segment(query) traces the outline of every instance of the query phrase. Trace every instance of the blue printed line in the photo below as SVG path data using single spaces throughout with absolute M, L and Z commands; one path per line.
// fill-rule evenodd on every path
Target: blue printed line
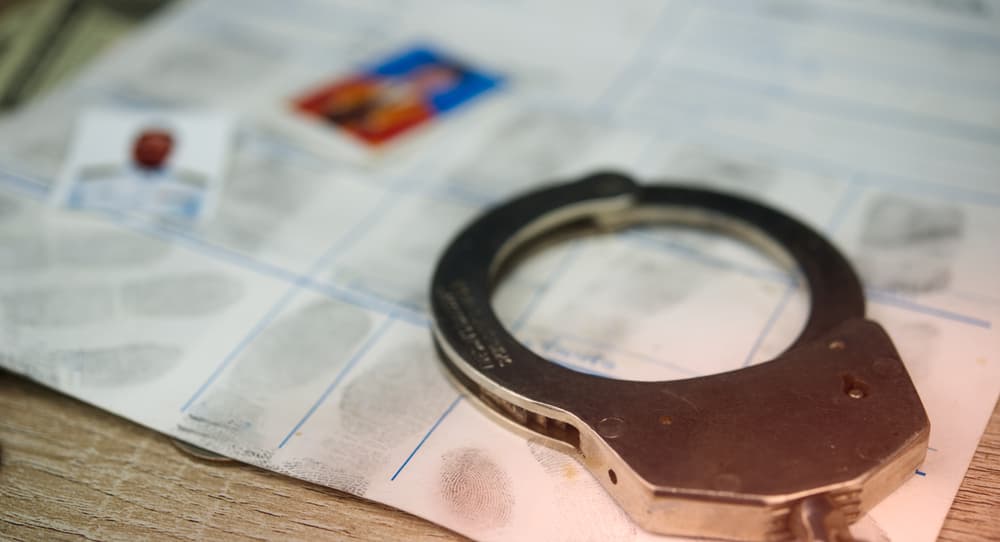
M 1000 207 L 1000 193 L 972 188 L 950 185 L 930 180 L 910 177 L 885 171 L 861 170 L 853 165 L 807 152 L 708 128 L 700 128 L 699 137 L 689 137 L 684 141 L 721 149 L 730 153 L 755 157 L 762 155 L 788 168 L 826 177 L 850 177 L 856 182 L 897 192 L 922 196 L 943 198 L 968 204 Z M 667 135 L 662 126 L 652 124 L 645 118 L 635 120 L 642 128 L 661 131 L 660 140 L 677 140 Z M 691 126 L 687 126 L 686 136 L 692 136 Z M 650 144 L 650 150 L 656 149 L 656 140 Z
M 185 231 L 156 223 L 118 211 L 107 210 L 105 214 L 115 223 L 129 230 L 167 242 L 180 245 L 196 253 L 223 261 L 250 271 L 286 282 L 293 283 L 302 281 L 305 277 L 292 270 L 274 265 L 251 257 L 238 251 L 214 243 L 204 238 L 192 235 Z
M 797 281 L 787 286 L 779 302 L 774 309 L 758 335 L 755 339 L 743 363 L 743 367 L 749 366 L 753 358 L 764 340 L 770 332 L 788 303 L 798 288 Z
M 217 34 L 224 32 L 245 35 L 245 27 L 254 25 L 260 21 L 271 23 L 282 21 L 290 27 L 298 26 L 305 27 L 308 31 L 339 32 L 362 32 L 366 35 L 372 35 L 377 32 L 384 34 L 397 27 L 400 16 L 405 11 L 398 9 L 378 9 L 377 3 L 362 3 L 357 7 L 336 3 L 308 3 L 308 7 L 300 2 L 275 3 L 271 2 L 255 2 L 253 8 L 231 13 L 210 9 L 185 9 L 182 13 L 187 16 L 185 28 L 194 28 L 199 32 Z M 329 58 L 325 64 L 316 68 L 329 71 Z
M 608 108 L 609 103 L 615 99 L 620 99 L 622 86 L 634 85 L 638 75 L 650 73 L 650 63 L 648 57 L 658 58 L 663 55 L 664 51 L 672 47 L 689 17 L 692 8 L 688 7 L 680 15 L 676 15 L 671 8 L 672 4 L 665 1 L 652 29 L 643 37 L 625 68 L 611 81 L 594 103 L 594 108 L 599 110 Z M 674 30 L 668 37 L 668 43 L 651 52 L 651 46 L 658 42 L 669 28 Z
M 882 38 L 889 36 L 925 43 L 934 42 L 949 49 L 958 46 L 966 48 L 978 48 L 993 52 L 1000 52 L 1000 39 L 991 34 L 965 30 L 955 30 L 931 24 L 908 21 L 898 18 L 831 5 L 811 5 L 809 9 L 813 16 L 803 19 L 805 24 L 793 17 L 785 16 L 779 12 L 761 13 L 758 8 L 751 3 L 729 0 L 714 3 L 725 5 L 725 10 L 719 13 L 741 13 L 747 16 L 768 19 L 777 19 L 806 26 L 823 26 L 834 27 L 846 32 Z
M 769 317 L 761 331 L 755 339 L 743 363 L 743 367 L 749 366 L 764 340 L 769 334 L 790 300 L 799 287 L 799 281 L 794 277 L 790 277 L 791 281 L 786 288 L 779 302 Z M 827 221 L 826 230 L 828 234 L 834 229 L 838 227 L 846 214 L 858 200 L 861 191 L 853 181 L 847 191 L 842 195 Z
M 644 241 L 640 245 L 669 251 L 701 263 L 725 270 L 735 271 L 749 277 L 767 280 L 787 285 L 791 289 L 799 285 L 794 276 L 780 274 L 741 265 L 711 257 L 691 247 L 644 235 L 627 235 L 622 238 Z M 990 321 L 944 309 L 929 306 L 897 296 L 890 292 L 872 288 L 865 288 L 868 301 L 875 303 L 889 305 L 906 310 L 966 324 L 985 329 L 992 329 Z M 827 230 L 835 230 L 841 223 L 844 215 L 858 199 L 863 187 L 856 187 L 844 194 L 838 207 L 831 216 Z
M 910 311 L 966 324 L 984 329 L 991 329 L 991 322 L 986 320 L 966 315 L 943 309 L 928 306 L 909 300 L 898 297 L 888 292 L 876 289 L 868 288 L 866 292 L 870 300 L 879 303 Z
M 332 263 L 332 259 L 337 255 L 353 245 L 376 223 L 384 218 L 388 210 L 398 203 L 399 193 L 391 190 L 387 190 L 372 209 L 339 238 L 324 256 L 312 266 L 307 274 L 311 276 L 323 267 Z
M 334 379 L 302 417 L 282 440 L 278 446 L 279 449 L 284 447 L 287 443 L 311 417 L 316 411 L 325 401 L 333 390 L 339 385 L 347 374 L 368 352 L 386 332 L 391 326 L 396 321 L 394 315 L 389 315 L 382 323 L 369 337 L 341 369 L 337 374 Z
M 849 176 L 857 182 L 907 193 L 947 198 L 970 204 L 1000 207 L 1000 193 L 949 185 L 923 179 L 919 179 L 882 171 L 865 171 L 836 160 L 810 154 L 806 152 L 723 132 L 713 130 L 707 131 L 705 141 L 713 145 L 725 148 L 729 152 L 746 152 L 751 147 L 757 152 L 766 151 L 771 159 L 778 160 L 784 164 L 799 167 L 808 172 L 825 176 Z
M 299 163 L 301 167 L 314 173 L 328 174 L 332 163 L 337 167 L 344 167 L 345 170 L 354 171 L 354 168 L 348 168 L 307 148 L 295 146 L 286 141 L 267 133 L 258 133 L 248 132 L 244 135 L 247 145 L 258 147 L 262 154 L 266 154 L 273 157 L 282 158 L 291 158 Z M 353 180 L 353 176 L 347 177 Z
M 920 476 L 922 477 L 926 476 L 926 472 L 919 470 L 921 469 L 916 469 L 915 472 L 915 474 Z
M 266 327 L 287 307 L 306 283 L 324 267 L 329 266 L 342 251 L 355 243 L 374 222 L 384 216 L 384 212 L 395 202 L 397 196 L 396 192 L 387 191 L 371 210 L 357 223 L 334 242 L 313 264 L 304 276 L 295 279 L 289 289 L 238 344 L 220 362 L 206 380 L 181 407 L 181 412 L 186 412 L 219 377 L 222 373 L 252 341 Z
M 826 177 L 849 177 L 857 182 L 901 193 L 919 195 L 925 197 L 941 197 L 968 204 L 1000 207 L 1000 193 L 973 188 L 949 185 L 936 181 L 911 177 L 885 171 L 858 169 L 855 165 L 807 152 L 708 128 L 700 128 L 696 137 L 692 137 L 691 125 L 687 125 L 684 141 L 722 149 L 730 153 L 755 156 L 763 154 L 767 158 L 778 162 L 783 166 Z M 662 125 L 651 123 L 647 116 L 633 119 L 641 128 L 660 132 L 659 140 L 678 140 L 667 134 Z M 657 148 L 657 143 L 655 139 L 648 147 L 649 152 Z
M 579 252 L 581 245 L 579 241 L 574 241 L 572 246 L 568 248 L 567 252 L 542 284 L 535 289 L 531 298 L 511 326 L 512 332 L 520 329 L 537 306 L 544 294 L 559 275 L 563 273 Z M 403 470 L 427 439 L 448 415 L 461 398 L 461 394 L 433 425 L 389 480 L 394 481 L 399 474 Z
M 860 186 L 855 177 L 852 177 L 846 193 L 841 197 L 837 206 L 831 214 L 824 229 L 827 235 L 832 236 L 842 225 L 849 211 L 856 205 L 864 190 L 864 187 Z
M 975 78 L 958 78 L 953 73 L 941 72 L 936 76 L 918 67 L 897 64 L 879 59 L 830 55 L 828 50 L 818 48 L 812 51 L 806 50 L 807 56 L 784 57 L 784 49 L 775 50 L 767 44 L 763 46 L 757 36 L 762 33 L 786 35 L 785 29 L 776 29 L 772 21 L 759 17 L 743 17 L 740 23 L 723 22 L 713 25 L 713 32 L 706 32 L 696 35 L 685 43 L 685 49 L 708 53 L 718 57 L 751 63 L 777 77 L 790 73 L 812 76 L 823 73 L 833 73 L 867 79 L 872 81 L 889 82 L 904 88 L 919 86 L 924 89 L 948 92 L 951 98 L 970 97 L 996 103 L 1000 93 L 1000 87 L 987 79 L 983 84 Z M 732 10 L 723 11 L 711 9 L 707 11 L 727 16 L 732 15 Z
M 389 298 L 368 287 L 356 278 L 339 284 L 333 280 L 316 282 L 317 284 L 324 285 L 329 285 L 333 288 L 345 289 L 357 294 L 366 296 L 377 299 L 383 299 L 394 307 L 404 311 L 422 315 L 425 313 L 425 307 L 416 302 L 403 299 L 397 299 L 389 301 Z
M 514 331 L 520 330 L 537 307 L 543 296 L 548 292 L 555 280 L 557 278 L 564 273 L 572 262 L 578 255 L 582 246 L 579 241 L 574 241 L 572 246 L 568 248 L 566 252 L 553 270 L 546 279 L 533 293 L 527 304 L 511 325 L 511 330 Z
M 114 209 L 100 209 L 99 212 L 87 214 L 88 216 L 104 218 L 113 223 L 130 231 L 168 242 L 179 244 L 199 254 L 223 260 L 236 266 L 287 282 L 293 283 L 304 280 L 304 276 L 289 269 L 270 264 L 250 257 L 238 251 L 214 243 L 180 228 L 168 224 L 151 221 L 148 217 Z M 13 188 L 33 186 L 39 187 L 44 196 L 45 187 L 35 179 L 17 174 L 0 165 L 0 180 L 16 182 Z M 39 192 L 32 188 L 29 193 Z
M 610 352 L 616 352 L 622 355 L 635 358 L 651 364 L 667 368 L 692 375 L 698 374 L 687 367 L 670 362 L 658 359 L 648 355 L 624 349 L 614 345 L 592 340 L 569 332 L 560 331 L 553 338 L 557 340 L 562 339 L 572 342 L 576 342 Z
M 383 314 L 397 313 L 398 318 L 418 326 L 427 327 L 428 318 L 423 309 L 405 303 L 393 301 L 355 285 L 344 288 L 330 281 L 317 281 L 295 271 L 253 258 L 243 253 L 192 234 L 188 231 L 168 224 L 150 221 L 148 217 L 111 209 L 105 209 L 88 216 L 102 218 L 124 229 L 182 247 L 201 255 L 215 259 L 255 273 L 305 288 L 334 300 L 343 302 Z M 0 185 L 35 199 L 43 199 L 47 190 L 46 186 L 31 177 L 19 175 L 0 165 Z
M 222 260 L 247 270 L 305 288 L 334 300 L 340 301 L 383 314 L 397 313 L 400 318 L 419 325 L 425 325 L 427 317 L 423 310 L 400 302 L 393 301 L 355 285 L 342 287 L 331 281 L 320 281 L 303 274 L 256 259 L 238 251 L 211 242 L 201 237 L 195 236 L 184 230 L 171 228 L 161 224 L 138 221 L 124 213 L 108 211 L 107 215 L 120 225 L 130 230 L 162 240 L 179 244 L 197 253 Z
M 666 250 L 721 269 L 739 272 L 749 277 L 768 280 L 779 283 L 788 285 L 790 289 L 796 287 L 798 283 L 792 275 L 783 275 L 739 265 L 709 257 L 690 247 L 667 242 L 657 242 L 649 238 L 649 242 L 642 245 Z M 986 329 L 991 329 L 991 322 L 975 317 L 947 310 L 929 306 L 899 297 L 889 292 L 871 288 L 866 288 L 867 300 L 874 303 L 889 305 L 906 310 L 975 326 Z M 831 224 L 836 225 L 838 221 L 832 219 Z
M 294 297 L 297 290 L 296 285 L 291 285 L 282 296 L 240 341 L 223 359 L 215 368 L 208 378 L 204 381 L 181 407 L 182 413 L 187 411 L 219 377 L 222 373 L 243 350 L 258 336 L 289 303 Z
M 305 287 L 336 300 L 341 301 L 383 314 L 394 314 L 396 318 L 419 327 L 429 327 L 429 318 L 423 310 L 414 308 L 408 304 L 389 300 L 356 285 L 350 285 L 343 287 L 333 283 L 313 281 L 304 282 Z
M 398 312 L 401 319 L 420 325 L 425 325 L 427 318 L 423 311 L 404 304 L 389 300 L 354 285 L 345 288 L 329 281 L 318 281 L 303 274 L 256 259 L 240 252 L 211 242 L 182 230 L 177 230 L 147 221 L 138 221 L 126 214 L 108 211 L 107 215 L 118 224 L 127 229 L 168 242 L 172 242 L 202 255 L 215 258 L 252 272 L 296 285 L 334 300 L 343 302 L 383 314 Z
M 385 315 L 395 313 L 398 319 L 419 327 L 428 327 L 429 319 L 422 309 L 387 299 L 354 285 L 344 288 L 333 283 L 317 281 L 284 268 L 255 259 L 237 251 L 210 242 L 202 238 L 164 224 L 152 223 L 144 217 L 133 216 L 119 211 L 106 210 L 93 216 L 102 217 L 127 230 L 181 246 L 201 255 L 215 258 L 252 272 L 271 277 L 314 292 L 329 298 Z M 19 193 L 34 197 L 39 191 L 32 189 L 25 191 L 23 187 L 40 186 L 42 196 L 46 188 L 29 177 L 25 177 L 26 183 L 10 184 L 6 182 L 0 182 L 0 186 L 13 189 Z M 0 169 L 0 181 L 18 181 L 14 173 Z M 182 411 L 191 406 L 186 403 Z
M 426 327 L 428 317 L 421 310 L 387 300 L 370 292 L 344 289 L 334 284 L 314 280 L 290 270 L 252 258 L 240 252 L 211 242 L 199 236 L 191 235 L 188 231 L 162 223 L 152 222 L 146 217 L 112 209 L 104 209 L 100 212 L 89 215 L 104 218 L 124 229 L 163 241 L 182 246 L 199 254 L 229 263 L 241 268 L 291 284 L 293 290 L 297 287 L 303 287 L 330 298 L 384 314 L 399 312 L 400 317 L 416 325 Z M 32 177 L 21 175 L 0 165 L 0 183 L 34 199 L 44 200 L 47 190 L 47 186 Z M 220 368 L 224 369 L 231 360 L 224 360 L 209 379 L 214 381 Z M 291 300 L 284 297 L 277 302 L 283 306 Z M 184 411 L 190 407 L 190 398 L 180 410 Z M 354 229 L 359 231 L 366 225 L 360 224 Z M 200 388 L 194 399 L 205 390 Z M 251 331 L 254 337 L 259 331 Z M 236 346 L 241 351 L 244 346 Z M 333 248 L 342 250 L 343 246 Z
M 895 108 L 838 97 L 815 94 L 795 89 L 786 85 L 759 81 L 746 77 L 741 77 L 725 74 L 702 68 L 674 65 L 670 69 L 728 89 L 736 89 L 771 100 L 778 106 L 784 106 L 837 118 L 850 118 L 855 121 L 878 126 L 892 126 L 916 132 L 950 136 L 959 139 L 992 145 L 1000 144 L 1000 131 L 990 127 L 938 116 L 917 113 Z
M 421 448 L 430 436 L 453 410 L 462 399 L 463 395 L 458 395 L 434 423 L 391 477 L 389 481 L 394 481 L 409 463 L 414 456 Z
M 431 195 L 449 201 L 455 201 L 471 207 L 481 209 L 494 204 L 503 198 L 503 194 L 497 193 L 483 192 L 476 188 L 455 184 L 449 179 L 442 184 L 432 187 Z
M 268 327 L 275 319 L 295 298 L 306 282 L 306 278 L 299 278 L 292 283 L 282 296 L 264 315 L 254 326 L 221 361 L 205 381 L 201 384 L 187 401 L 181 407 L 181 412 L 186 412 L 221 375 L 224 371 L 264 329 Z
M 725 270 L 734 271 L 747 276 L 786 285 L 795 283 L 795 278 L 787 273 L 756 268 L 717 258 L 686 245 L 636 230 L 627 230 L 618 234 L 618 238 L 633 242 L 639 245 L 661 250 L 672 254 L 684 256 L 686 259 L 712 267 Z
M 623 233 L 619 238 L 637 242 L 637 245 L 660 249 L 679 255 L 700 263 L 724 270 L 735 271 L 752 278 L 762 279 L 787 286 L 784 297 L 788 297 L 799 284 L 794 276 L 746 266 L 716 258 L 685 245 L 656 237 L 637 231 Z M 890 305 L 907 310 L 967 324 L 986 329 L 991 329 L 991 323 L 983 319 L 925 305 L 895 296 L 888 292 L 868 288 L 866 291 L 870 302 Z M 859 199 L 864 188 L 853 182 L 832 213 L 826 229 L 834 231 L 842 224 L 844 217 Z M 551 282 L 569 265 L 570 261 L 564 261 L 558 270 L 552 274 L 544 285 L 536 290 L 529 304 L 515 322 L 511 329 L 519 329 L 540 301 L 542 295 L 551 286 Z M 565 337 L 583 342 L 585 340 L 566 333 L 560 333 Z M 649 362 L 664 363 L 654 358 L 646 358 Z M 782 310 L 787 300 L 775 307 Z M 759 337 L 755 345 L 762 340 Z
M 47 195 L 49 190 L 48 186 L 29 176 L 23 175 L 10 170 L 5 166 L 0 166 L 0 178 L 4 181 L 7 186 L 16 191 L 37 201 L 44 201 Z
M 709 266 L 738 272 L 750 277 L 769 280 L 776 283 L 787 285 L 790 289 L 796 287 L 798 283 L 794 276 L 751 267 L 713 257 L 692 247 L 638 231 L 626 231 L 619 234 L 619 238 L 635 242 L 640 245 L 662 249 Z M 979 318 L 924 305 L 894 296 L 886 292 L 868 289 L 869 300 L 876 303 L 888 304 L 900 308 L 983 328 L 990 329 L 990 322 Z M 834 233 L 842 226 L 849 212 L 858 202 L 871 181 L 865 177 L 853 172 L 847 189 L 841 197 L 831 214 L 824 229 L 829 233 Z M 515 322 L 515 329 L 519 328 L 538 302 L 543 291 L 536 291 L 529 305 Z M 969 196 L 981 202 L 983 194 L 970 193 Z M 555 278 L 555 272 L 549 281 Z

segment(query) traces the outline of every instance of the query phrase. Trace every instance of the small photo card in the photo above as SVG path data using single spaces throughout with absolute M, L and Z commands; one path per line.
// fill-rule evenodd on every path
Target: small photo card
M 488 74 L 434 49 L 422 46 L 409 48 L 356 73 L 324 83 L 293 99 L 292 106 L 297 113 L 346 132 L 369 146 L 376 146 L 391 140 L 415 127 L 427 124 L 434 119 L 498 87 L 501 83 L 501 77 Z
M 73 209 L 98 209 L 134 212 L 184 223 L 198 222 L 210 215 L 220 197 L 232 137 L 233 121 L 228 115 L 212 111 L 170 110 L 94 109 L 81 113 L 67 158 L 52 196 L 53 204 Z

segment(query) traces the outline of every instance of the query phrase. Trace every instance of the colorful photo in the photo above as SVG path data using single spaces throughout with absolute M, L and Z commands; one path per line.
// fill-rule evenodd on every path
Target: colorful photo
M 457 107 L 499 86 L 501 78 L 484 73 L 429 48 L 418 47 L 409 49 L 363 72 L 328 83 L 294 100 L 294 106 L 297 111 L 322 120 L 346 131 L 370 145 L 381 144 L 408 130 Z

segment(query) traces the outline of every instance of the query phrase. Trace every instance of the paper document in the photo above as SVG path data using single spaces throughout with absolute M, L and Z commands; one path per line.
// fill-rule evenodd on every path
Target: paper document
M 814 226 L 842 249 L 865 281 L 869 317 L 884 325 L 902 356 L 931 418 L 930 448 L 921 470 L 853 528 L 865 540 L 934 541 L 1000 392 L 1000 250 L 1000 4 L 987 2 L 723 1 L 445 1 L 333 1 L 182 2 L 124 41 L 69 85 L 0 123 L 0 365 L 161 432 L 245 462 L 393 505 L 480 540 L 638 540 L 659 538 L 636 527 L 577 460 L 495 424 L 448 381 L 432 347 L 427 311 L 430 274 L 440 252 L 461 227 L 488 206 L 523 190 L 602 169 L 622 170 L 645 182 L 674 177 L 761 200 Z M 540 354 L 577 370 L 626 379 L 676 379 L 719 372 L 771 359 L 795 339 L 810 306 L 797 274 L 738 242 L 708 232 L 649 226 L 557 244 L 525 261 L 499 287 L 494 303 L 509 329 Z M 214 108 L 239 119 L 222 188 L 211 215 L 185 225 L 130 209 L 71 210 L 48 205 L 80 112 L 94 108 Z M 462 68 L 406 82 L 378 92 L 391 103 L 398 134 L 372 145 L 357 142 L 358 122 L 382 122 L 367 104 L 359 116 L 311 120 L 295 111 L 296 100 L 413 50 L 430 50 Z M 492 85 L 454 108 L 421 109 L 419 100 L 465 84 L 478 73 Z

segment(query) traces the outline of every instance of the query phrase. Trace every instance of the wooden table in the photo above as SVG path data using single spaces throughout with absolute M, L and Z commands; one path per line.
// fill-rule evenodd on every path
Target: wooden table
M 409 514 L 375 503 L 244 465 L 212 463 L 195 459 L 180 452 L 162 435 L 12 375 L 0 373 L 0 539 L 122 539 L 212 539 L 461 540 L 460 536 Z M 939 539 L 949 541 L 1000 541 L 1000 408 L 996 409 Z

